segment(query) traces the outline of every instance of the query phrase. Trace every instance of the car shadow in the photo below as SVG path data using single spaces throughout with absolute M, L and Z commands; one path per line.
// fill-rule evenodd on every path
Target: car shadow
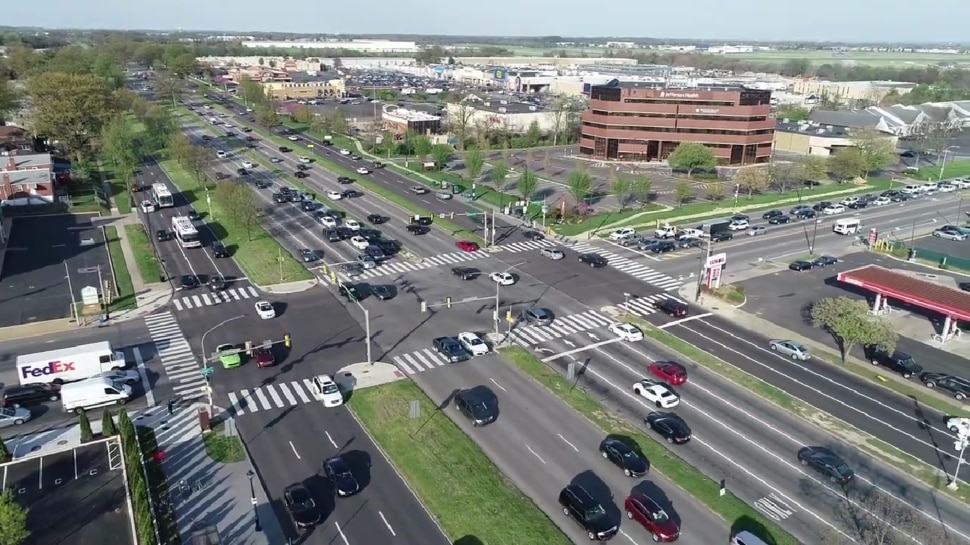
M 622 514 L 615 502 L 615 498 L 609 486 L 592 470 L 587 470 L 578 474 L 571 479 L 570 484 L 574 485 L 578 485 L 585 489 L 589 494 L 603 506 L 610 521 L 617 525 L 621 523 Z
M 682 525 L 682 521 L 672 502 L 663 489 L 655 483 L 649 480 L 643 480 L 631 489 L 631 493 L 641 494 L 654 500 L 659 506 L 665 510 L 672 521 L 676 524 L 679 529 Z

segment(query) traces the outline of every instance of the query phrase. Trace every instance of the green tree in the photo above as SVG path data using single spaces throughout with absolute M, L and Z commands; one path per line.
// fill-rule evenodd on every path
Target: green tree
M 734 180 L 740 190 L 747 193 L 750 200 L 754 193 L 759 193 L 764 191 L 770 186 L 770 181 L 767 173 L 763 168 L 755 167 L 748 167 L 740 170 Z
M 538 178 L 535 173 L 527 169 L 520 174 L 515 188 L 525 201 L 531 201 L 536 195 L 538 191 Z
M 775 118 L 781 120 L 787 119 L 791 122 L 803 121 L 808 119 L 810 112 L 808 109 L 797 105 L 784 105 L 779 106 L 775 114 Z
M 634 200 L 639 203 L 642 207 L 647 205 L 653 197 L 652 190 L 652 180 L 648 177 L 644 175 L 640 175 L 633 178 L 631 182 L 630 192 Z
M 28 528 L 27 523 L 29 511 L 17 502 L 12 488 L 5 488 L 0 496 L 0 545 L 20 545 L 25 542 L 30 537 L 31 533 Z
M 115 58 L 110 53 L 102 52 L 95 57 L 92 67 L 92 73 L 102 78 L 109 89 L 115 90 L 123 88 L 126 82 L 126 74 Z
M 616 175 L 611 181 L 610 190 L 611 194 L 616 197 L 619 203 L 621 211 L 627 207 L 632 199 L 632 194 L 631 190 L 632 186 L 632 180 L 623 175 Z
M 673 195 L 678 207 L 682 207 L 684 203 L 690 200 L 694 197 L 694 190 L 689 180 L 681 178 L 676 183 L 673 189 L 674 194 Z
M 898 338 L 894 326 L 884 318 L 870 315 L 868 303 L 864 300 L 841 296 L 821 299 L 812 305 L 811 314 L 814 325 L 828 332 L 837 343 L 843 364 L 854 345 L 873 346 L 888 352 L 893 352 Z
M 685 142 L 678 145 L 666 160 L 672 169 L 686 171 L 689 178 L 695 170 L 700 170 L 708 171 L 714 169 L 717 163 L 712 149 L 702 144 L 693 142 Z
M 251 241 L 255 230 L 259 223 L 260 217 L 260 209 L 255 195 L 246 185 L 233 183 L 222 183 L 217 185 L 215 192 L 215 198 L 224 204 L 223 208 L 228 215 L 227 220 L 234 225 L 246 231 L 248 240 Z
M 574 200 L 577 206 L 585 204 L 592 191 L 592 179 L 588 172 L 581 170 L 574 170 L 569 175 L 567 179 L 567 190 Z
M 10 115 L 15 113 L 21 108 L 21 98 L 20 94 L 13 86 L 10 81 L 4 79 L 0 79 L 0 124 L 8 119 Z
M 539 144 L 542 138 L 542 133 L 537 120 L 533 120 L 529 125 L 524 136 L 524 147 L 533 147 Z
M 102 437 L 105 438 L 114 436 L 118 434 L 118 431 L 111 413 L 110 409 L 105 409 L 102 418 Z
M 484 167 L 485 161 L 484 154 L 476 148 L 471 148 L 464 153 L 463 162 L 468 173 L 469 178 L 474 181 L 478 179 Z
M 82 160 L 90 156 L 95 138 L 100 135 L 103 127 L 116 112 L 111 91 L 100 77 L 89 75 L 74 75 L 48 71 L 27 81 L 27 90 L 32 106 L 32 128 L 35 133 L 62 142 L 76 160 Z
M 9 462 L 13 459 L 9 450 L 1 438 L 0 439 L 0 464 Z
M 130 184 L 141 161 L 141 151 L 139 143 L 139 136 L 132 125 L 130 117 L 124 114 L 118 114 L 103 127 L 101 135 L 101 147 L 104 158 L 111 163 L 114 173 L 124 182 L 128 192 L 130 192 Z
M 432 147 L 430 154 L 434 161 L 438 169 L 444 168 L 451 159 L 454 154 L 454 149 L 451 145 L 440 144 Z
M 828 157 L 828 170 L 842 182 L 861 177 L 865 170 L 865 162 L 858 147 L 847 147 Z
M 433 146 L 430 140 L 427 136 L 418 134 L 420 135 L 413 135 L 410 139 L 410 145 L 411 145 L 415 155 L 422 161 L 426 161 L 429 155 L 431 154 Z
M 173 134 L 178 133 L 178 125 L 170 110 L 161 106 L 153 105 L 145 113 L 142 119 L 145 129 L 146 140 L 145 145 L 147 153 L 154 153 L 163 149 Z
M 886 136 L 873 129 L 865 129 L 852 138 L 858 151 L 861 162 L 863 178 L 868 179 L 869 174 L 883 169 L 893 164 L 897 159 L 895 143 Z
M 154 83 L 154 89 L 155 95 L 166 100 L 171 100 L 173 107 L 177 106 L 178 102 L 184 94 L 186 86 L 185 81 L 174 73 L 170 71 L 161 74 L 157 77 Z
M 813 181 L 821 181 L 827 179 L 828 167 L 826 160 L 821 157 L 815 156 L 806 156 L 801 162 L 799 166 L 799 174 L 804 180 Z
M 82 411 L 79 415 L 80 439 L 81 443 L 86 443 L 92 441 L 94 437 L 89 418 L 86 411 Z

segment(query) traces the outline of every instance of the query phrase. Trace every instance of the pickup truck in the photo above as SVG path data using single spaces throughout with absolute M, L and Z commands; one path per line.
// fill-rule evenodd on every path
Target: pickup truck
M 461 345 L 457 338 L 453 337 L 441 337 L 433 339 L 433 346 L 435 350 L 449 361 L 453 363 L 469 360 L 471 356 Z

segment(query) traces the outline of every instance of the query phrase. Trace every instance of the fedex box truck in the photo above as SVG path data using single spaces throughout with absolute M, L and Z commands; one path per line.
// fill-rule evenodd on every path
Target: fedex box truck
M 33 354 L 19 355 L 16 360 L 16 367 L 21 385 L 41 383 L 48 384 L 61 384 L 81 380 L 98 375 L 103 372 L 127 367 L 123 352 L 113 350 L 109 342 L 104 341 Z

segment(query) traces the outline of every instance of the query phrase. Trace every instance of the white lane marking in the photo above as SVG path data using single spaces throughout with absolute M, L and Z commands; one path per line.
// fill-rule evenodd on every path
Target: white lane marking
M 156 404 L 152 389 L 147 374 L 147 370 L 139 348 L 137 347 L 133 347 L 132 352 L 143 388 L 145 393 L 145 396 L 148 407 L 154 407 Z
M 576 452 L 578 453 L 579 449 L 573 444 L 569 441 L 561 434 L 557 434 L 560 439 L 569 446 Z
M 680 325 L 687 322 L 712 316 L 711 312 L 703 314 L 691 316 L 677 320 L 658 326 L 659 329 L 665 329 L 676 325 Z
M 550 361 L 581 352 L 597 348 L 605 345 L 614 343 L 619 341 L 619 338 L 615 338 L 588 345 L 587 345 L 564 352 L 552 355 L 542 359 L 541 361 L 545 363 Z
M 335 449 L 336 449 L 340 448 L 338 446 L 328 431 L 325 431 L 327 438 Z
M 378 513 L 388 530 L 391 534 L 392 536 L 396 537 L 396 534 L 393 528 L 389 523 L 384 514 L 380 511 L 378 511 Z
M 339 523 L 335 522 L 334 521 L 334 525 L 344 544 L 345 545 L 349 545 L 349 542 L 346 537 L 339 525 Z
M 528 445 L 525 445 L 529 452 L 533 454 L 541 463 L 546 464 L 546 463 L 541 456 Z
M 498 383 L 494 378 L 490 378 L 490 381 L 494 384 L 500 389 L 507 392 L 506 388 L 505 388 Z
M 289 445 L 290 445 L 293 452 L 297 459 L 302 459 L 295 446 L 292 441 L 289 441 Z

